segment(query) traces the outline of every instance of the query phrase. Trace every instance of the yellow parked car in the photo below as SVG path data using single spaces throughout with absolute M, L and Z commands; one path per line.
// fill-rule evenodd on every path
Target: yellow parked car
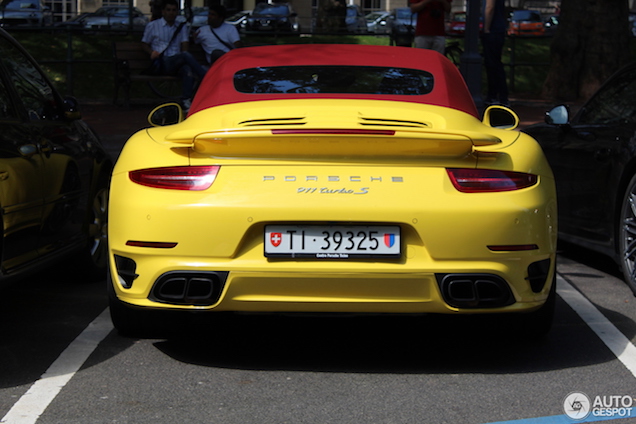
M 35 60 L 8 32 L 0 29 L 0 221 L 2 225 L 2 237 L 0 241 L 0 286 L 11 284 L 30 274 L 67 260 L 72 260 L 72 275 L 81 280 L 103 280 L 108 264 L 107 234 L 107 212 L 109 179 L 113 168 L 112 160 L 95 133 L 81 117 L 80 106 L 75 98 L 61 96 Z
M 519 121 L 513 111 L 500 106 L 490 107 L 481 120 L 470 94 L 456 67 L 445 57 L 430 50 L 383 46 L 349 45 L 313 45 L 309 55 L 301 44 L 233 49 L 214 64 L 203 81 L 185 120 L 179 105 L 165 105 L 152 112 L 149 120 L 157 126 L 136 133 L 125 145 L 112 175 L 109 209 L 110 300 L 113 323 L 121 333 L 141 335 L 151 330 L 155 322 L 144 318 L 159 310 L 219 314 L 224 312 L 281 313 L 505 314 L 518 320 L 526 332 L 545 333 L 551 325 L 555 295 L 556 196 L 553 176 L 538 144 L 529 136 L 514 130 Z

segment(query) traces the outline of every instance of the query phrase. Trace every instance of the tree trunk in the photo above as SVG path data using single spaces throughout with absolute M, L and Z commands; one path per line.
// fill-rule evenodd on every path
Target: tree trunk
M 628 20 L 628 0 L 562 0 L 558 28 L 551 45 L 551 63 L 549 72 L 543 87 L 543 98 L 555 101 L 587 100 L 608 77 L 629 61 L 629 40 L 631 33 Z

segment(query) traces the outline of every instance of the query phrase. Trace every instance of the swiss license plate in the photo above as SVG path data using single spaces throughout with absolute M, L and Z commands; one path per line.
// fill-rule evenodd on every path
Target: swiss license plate
M 400 226 L 295 226 L 271 225 L 265 227 L 264 242 L 264 252 L 266 257 L 299 257 L 321 259 L 343 259 L 380 257 L 385 258 L 399 258 L 401 253 Z

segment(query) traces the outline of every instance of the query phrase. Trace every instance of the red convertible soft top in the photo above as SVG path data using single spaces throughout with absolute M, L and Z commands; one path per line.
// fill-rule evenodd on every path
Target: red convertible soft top
M 300 98 L 315 98 L 387 100 L 426 104 L 447 107 L 463 111 L 477 117 L 478 113 L 464 80 L 455 65 L 442 55 L 431 50 L 401 47 L 341 44 L 298 44 L 294 45 L 278 45 L 242 48 L 230 51 L 215 63 L 202 82 L 194 99 L 189 114 L 220 105 L 243 102 Z M 297 66 L 310 66 L 312 65 L 361 66 L 393 67 L 424 70 L 433 75 L 434 83 L 431 93 L 419 95 L 334 93 L 241 93 L 236 90 L 234 84 L 234 76 L 236 72 L 246 69 L 258 67 Z

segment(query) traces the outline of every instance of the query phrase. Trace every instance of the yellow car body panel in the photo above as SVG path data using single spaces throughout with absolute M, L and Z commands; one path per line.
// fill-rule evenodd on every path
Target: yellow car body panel
M 113 172 L 111 184 L 109 234 L 113 299 L 132 308 L 220 312 L 438 313 L 470 314 L 538 311 L 551 296 L 556 268 L 557 206 L 553 175 L 537 143 L 529 136 L 514 130 L 494 128 L 463 111 L 437 105 L 379 100 L 315 99 L 278 99 L 224 104 L 197 111 L 178 124 L 146 129 L 135 134 L 125 146 Z M 265 234 L 268 227 L 362 228 L 381 226 L 399 229 L 399 254 L 394 256 L 347 257 L 343 259 L 266 254 L 266 246 L 275 242 Z M 134 172 L 175 167 L 196 169 L 207 166 L 219 167 L 210 187 L 202 190 L 172 190 L 132 181 Z M 508 191 L 461 192 L 449 176 L 450 169 L 497 171 L 534 176 L 532 184 Z M 201 301 L 202 296 L 181 293 L 201 283 L 217 293 Z M 482 292 L 480 300 L 463 299 L 465 288 Z
M 372 145 L 363 153 L 343 158 L 334 166 L 328 151 L 318 157 L 313 153 L 272 149 L 268 157 L 211 157 L 178 144 L 166 149 L 176 134 L 198 133 L 203 121 L 211 128 L 237 124 L 236 109 L 244 108 L 247 115 L 254 115 L 260 106 L 269 115 L 275 108 L 280 116 L 297 113 L 296 101 L 277 101 L 275 105 L 230 105 L 221 110 L 202 111 L 178 125 L 144 130 L 128 142 L 112 176 L 111 190 L 121 194 L 112 198 L 109 239 L 113 253 L 136 260 L 140 277 L 131 290 L 118 288 L 117 295 L 124 301 L 142 306 L 153 306 L 148 297 L 152 284 L 161 274 L 175 268 L 187 270 L 230 270 L 231 276 L 219 303 L 205 308 L 223 310 L 334 311 L 333 303 L 345 305 L 341 311 L 370 312 L 438 312 L 458 309 L 440 305 L 434 274 L 448 269 L 506 275 L 515 274 L 516 284 L 512 284 L 517 301 L 534 306 L 546 298 L 549 286 L 540 294 L 529 292 L 521 271 L 538 258 L 554 258 L 556 231 L 556 194 L 542 185 L 509 193 L 461 193 L 454 189 L 439 158 L 407 152 L 402 157 L 386 156 L 385 147 Z M 389 223 L 401 226 L 405 257 L 395 261 L 323 262 L 268 260 L 263 254 L 264 225 L 278 222 L 297 223 Z M 429 122 L 436 122 L 435 130 L 456 134 L 487 134 L 500 141 L 490 145 L 471 148 L 468 154 L 443 159 L 444 164 L 459 167 L 474 167 L 483 162 L 489 168 L 535 173 L 549 180 L 552 174 L 533 139 L 518 132 L 492 129 L 464 113 L 451 111 L 443 118 L 439 107 L 404 106 L 400 111 L 403 120 L 408 111 L 415 117 L 427 116 Z M 132 184 L 127 172 L 147 166 L 203 165 L 211 163 L 222 166 L 212 187 L 204 192 L 178 191 L 171 192 Z M 537 244 L 538 251 L 511 254 L 489 251 L 487 245 Z M 169 252 L 125 245 L 129 239 L 177 243 Z M 355 109 L 355 102 L 347 101 L 342 109 Z M 249 291 L 261 280 L 260 294 Z M 321 115 L 328 109 L 315 100 Z M 342 118 L 338 128 L 352 125 Z M 369 278 L 376 283 L 371 287 L 363 283 Z M 332 138 L 330 144 L 349 142 Z M 294 282 L 303 286 L 294 294 Z M 341 109 L 331 102 L 331 111 Z M 470 217 L 466 216 L 467 203 L 470 207 Z M 347 289 L 335 288 L 346 282 Z M 368 109 L 366 102 L 359 109 Z

